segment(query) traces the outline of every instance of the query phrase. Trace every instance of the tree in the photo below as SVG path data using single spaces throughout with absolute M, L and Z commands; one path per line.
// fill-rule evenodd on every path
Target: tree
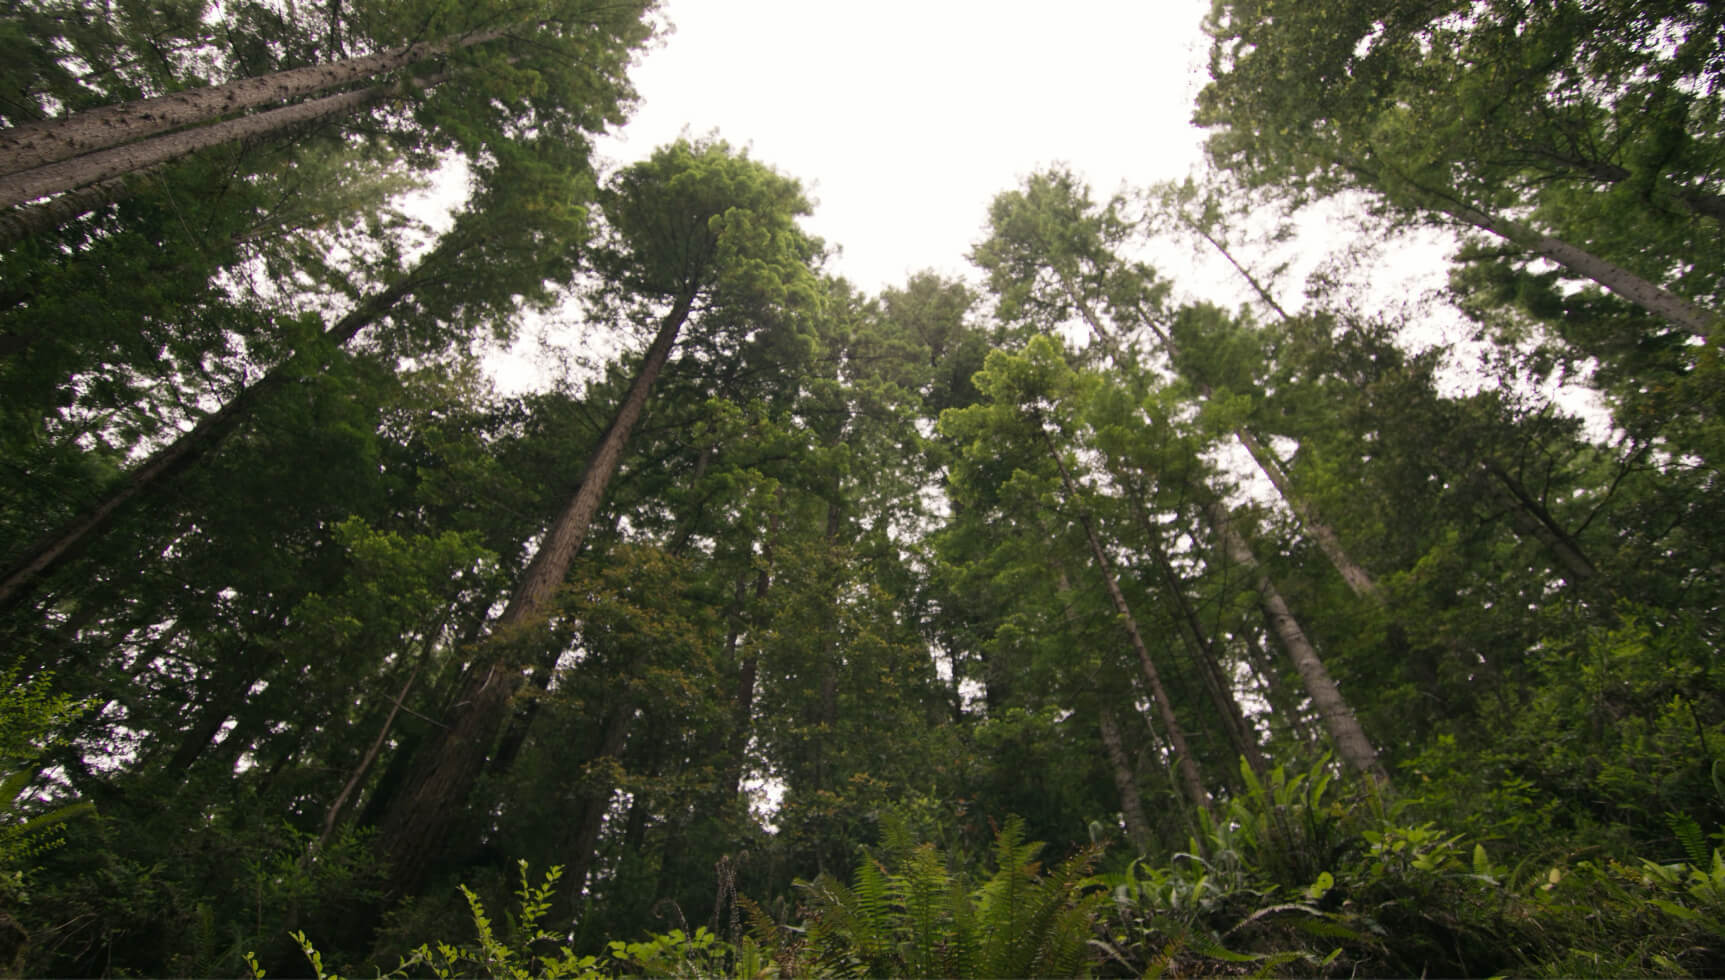
M 1299 193 L 1329 194 L 1346 187 L 1367 188 L 1398 213 L 1449 220 L 1500 237 L 1519 249 L 1542 256 L 1692 335 L 1709 337 L 1719 314 L 1705 304 L 1718 287 L 1712 274 L 1689 270 L 1718 247 L 1720 142 L 1716 58 L 1718 12 L 1680 4 L 1572 3 L 1405 6 L 1387 10 L 1366 3 L 1296 11 L 1251 0 L 1219 6 L 1210 23 L 1213 80 L 1200 95 L 1196 121 L 1216 130 L 1207 144 L 1215 165 L 1258 187 L 1279 182 Z M 1659 234 L 1626 241 L 1613 234 L 1606 213 L 1632 201 L 1637 225 L 1658 213 Z M 1672 39 L 1669 49 L 1643 43 L 1650 29 Z
M 546 294 L 547 282 L 570 278 L 586 214 L 565 204 L 548 208 L 544 202 L 575 197 L 585 189 L 588 175 L 569 160 L 539 157 L 540 147 L 497 147 L 499 163 L 488 172 L 488 185 L 447 236 L 411 270 L 392 273 L 393 281 L 362 300 L 344 316 L 307 340 L 297 358 L 292 356 L 133 469 L 64 524 L 49 531 L 11 561 L 0 584 L 0 605 L 17 601 L 91 536 L 99 533 L 119 510 L 218 445 L 261 399 L 311 372 L 363 331 L 390 317 L 404 326 L 402 350 L 435 350 L 450 341 L 450 329 L 467 318 L 486 319 L 508 311 L 524 296 Z M 517 259 L 528 248 L 538 248 L 534 263 Z M 412 336 L 414 325 L 429 333 L 425 341 Z M 493 275 L 504 257 L 509 276 Z
M 676 143 L 621 174 L 602 200 L 613 238 L 600 252 L 600 263 L 615 291 L 609 298 L 630 315 L 661 308 L 655 336 L 566 508 L 550 528 L 493 629 L 487 668 L 475 671 L 446 734 L 427 750 L 381 826 L 381 845 L 392 861 L 398 885 L 411 886 L 426 869 L 424 855 L 439 853 L 452 820 L 466 800 L 525 676 L 500 654 L 541 627 L 547 602 L 561 584 L 620 463 L 633 428 L 685 322 L 700 308 L 704 321 L 747 309 L 763 317 L 794 321 L 799 307 L 813 301 L 811 266 L 819 247 L 795 228 L 794 217 L 808 209 L 797 184 L 731 151 L 726 145 Z
M 466 60 L 471 75 L 487 78 L 487 96 L 480 100 L 465 92 L 419 100 L 413 113 L 415 126 L 402 134 L 409 147 L 422 156 L 437 149 L 454 149 L 477 161 L 487 140 L 524 132 L 572 137 L 620 120 L 619 108 L 630 96 L 621 74 L 630 50 L 647 40 L 644 7 L 625 4 L 604 6 L 597 18 L 591 8 L 533 10 L 503 27 L 492 21 L 495 11 L 473 10 L 477 24 L 444 23 L 448 32 L 441 41 L 409 43 L 375 55 L 319 66 L 308 66 L 200 90 L 188 90 L 131 104 L 95 108 L 51 123 L 38 122 L 15 128 L 0 157 L 0 207 L 106 181 L 229 141 L 253 138 L 371 105 L 397 94 L 395 87 L 378 83 L 254 114 L 162 134 L 182 125 L 204 123 L 217 115 L 364 80 L 437 56 Z M 408 90 L 432 88 L 458 71 L 448 70 L 410 80 Z

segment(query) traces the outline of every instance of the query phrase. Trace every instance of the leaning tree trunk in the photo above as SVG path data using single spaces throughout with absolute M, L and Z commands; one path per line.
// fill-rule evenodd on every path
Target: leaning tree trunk
M 1130 843 L 1142 854 L 1148 853 L 1152 836 L 1143 807 L 1142 794 L 1115 716 L 1099 689 L 1097 713 L 1099 731 L 1122 808 L 1121 812 Z M 1057 568 L 1058 591 L 1065 596 L 1073 591 L 1068 577 L 1064 569 Z M 1078 621 L 1077 613 L 1070 603 L 1064 603 L 1064 611 L 1068 624 L 1076 628 Z
M 1222 670 L 1210 636 L 1187 595 L 1183 583 L 1150 519 L 1142 497 L 1133 490 L 1132 504 L 1144 533 L 1146 544 L 1161 575 L 1168 600 L 1175 608 L 1177 628 L 1197 665 L 1207 691 L 1224 722 L 1225 728 L 1236 751 L 1261 778 L 1269 769 L 1254 731 L 1236 697 L 1232 680 Z
M 1279 466 L 1256 438 L 1244 426 L 1234 430 L 1236 436 L 1317 542 L 1323 552 L 1351 588 L 1359 595 L 1372 595 L 1376 587 L 1369 574 L 1349 556 L 1332 529 L 1318 518 L 1312 507 L 1293 490 Z M 1078 293 L 1068 277 L 1063 275 L 1061 281 L 1068 298 L 1105 348 L 1116 367 L 1126 371 L 1130 367 L 1115 337 Z M 1211 241 L 1285 319 L 1288 315 L 1267 292 L 1216 240 L 1205 234 L 1206 239 Z M 1178 364 L 1178 349 L 1172 337 L 1146 318 L 1146 322 L 1172 361 Z M 1212 388 L 1199 379 L 1187 379 L 1194 383 L 1203 398 L 1212 397 Z
M 103 206 L 125 199 L 133 192 L 131 180 L 141 177 L 145 171 L 136 171 L 128 175 L 109 179 L 65 193 L 43 202 L 0 213 L 0 249 L 6 249 L 30 237 L 53 230 Z M 0 357 L 11 352 L 6 345 L 0 345 Z
M 1512 518 L 1522 536 L 1535 538 L 1544 545 L 1560 569 L 1575 587 L 1587 589 L 1597 584 L 1598 570 L 1575 539 L 1537 498 L 1499 462 L 1490 458 L 1479 465 L 1508 505 Z
M 1166 730 L 1168 742 L 1174 754 L 1184 790 L 1194 805 L 1210 809 L 1211 801 L 1181 727 L 1173 711 L 1173 707 L 1133 615 L 1118 584 L 1112 562 L 1101 545 L 1087 513 L 1080 510 L 1077 515 L 1104 580 L 1107 591 L 1129 637 L 1153 702 Z M 1041 433 L 1050 454 L 1059 469 L 1067 497 L 1076 500 L 1076 487 L 1050 435 L 1044 428 Z
M 1221 539 L 1228 557 L 1254 577 L 1262 608 L 1272 628 L 1293 662 L 1301 681 L 1344 763 L 1357 771 L 1370 774 L 1380 785 L 1389 785 L 1389 774 L 1346 700 L 1267 573 L 1257 561 L 1245 539 L 1232 524 L 1230 515 L 1220 502 L 1210 501 L 1206 506 L 1207 517 Z
M 152 454 L 120 482 L 70 520 L 37 540 L 26 552 L 11 561 L 0 580 L 0 609 L 16 602 L 90 540 L 104 532 L 116 514 L 131 501 L 148 492 L 216 448 L 250 414 L 259 402 L 287 384 L 299 373 L 292 359 L 278 366 L 169 445 Z M 322 341 L 332 350 L 344 345 L 365 328 L 378 320 L 421 284 L 412 273 L 385 290 L 368 298 L 322 334 Z
M 430 860 L 441 851 L 453 822 L 462 811 L 502 725 L 509 716 L 510 702 L 526 680 L 519 665 L 499 660 L 504 643 L 538 623 L 581 546 L 622 459 L 633 428 L 643 412 L 651 388 L 666 363 L 681 328 L 692 310 L 695 294 L 686 292 L 665 317 L 629 390 L 589 460 L 569 504 L 553 524 L 479 653 L 482 659 L 456 701 L 456 713 L 447 730 L 427 748 L 380 824 L 380 844 L 393 869 L 394 884 L 405 892 L 418 883 Z
M 570 862 L 567 883 L 572 900 L 579 900 L 596 857 L 598 842 L 605 816 L 616 788 L 610 779 L 597 779 L 580 794 L 580 817 L 574 824 L 574 833 L 564 845 L 563 852 Z M 608 715 L 598 747 L 591 761 L 603 770 L 606 761 L 620 758 L 627 744 L 635 713 L 634 706 L 624 697 L 614 706 Z
M 1403 181 L 1425 199 L 1425 206 L 1474 228 L 1487 232 L 1566 268 L 1649 313 L 1704 339 L 1710 337 L 1719 315 L 1574 244 L 1544 233 L 1506 217 L 1469 204 L 1452 195 L 1397 175 Z M 1367 184 L 1383 186 L 1382 176 L 1352 161 L 1339 161 Z
M 1110 708 L 1104 703 L 1097 709 L 1100 732 L 1115 784 L 1122 803 L 1122 814 L 1130 841 L 1140 854 L 1148 853 L 1152 839 L 1152 834 L 1143 808 L 1141 792 L 1124 746 L 1117 722 Z
M 278 133 L 303 124 L 346 113 L 382 101 L 398 92 L 394 86 L 380 85 L 324 97 L 189 130 L 171 133 L 0 177 L 0 208 L 10 208 L 51 194 L 58 194 L 117 178 L 183 157 L 192 153 L 231 142 Z M 446 74 L 414 80 L 415 88 L 426 88 L 442 82 Z
M 1709 338 L 1719 318 L 1716 314 L 1626 269 L 1561 239 L 1545 234 L 1504 217 L 1461 204 L 1450 204 L 1439 209 L 1464 223 L 1493 234 L 1554 262 L 1595 283 L 1630 303 L 1705 340 Z
M 1355 594 L 1364 597 L 1377 597 L 1377 586 L 1370 574 L 1352 558 L 1330 526 L 1319 518 L 1308 502 L 1293 489 L 1279 462 L 1248 429 L 1242 427 L 1235 429 L 1235 435 L 1298 518 L 1305 529 L 1311 533 L 1319 548 Z
M 502 30 L 492 30 L 446 40 L 414 44 L 367 56 L 299 68 L 124 103 L 91 108 L 61 119 L 27 123 L 0 132 L 0 175 L 15 174 L 119 146 L 182 127 L 205 123 L 241 111 L 355 83 L 419 61 L 502 37 Z

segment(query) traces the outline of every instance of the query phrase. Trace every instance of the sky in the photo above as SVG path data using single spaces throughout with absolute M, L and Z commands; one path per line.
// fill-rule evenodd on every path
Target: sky
M 641 101 L 627 126 L 599 143 L 600 155 L 615 165 L 633 163 L 680 136 L 716 136 L 803 183 L 817 206 L 804 225 L 838 251 L 827 267 L 870 294 L 898 285 L 922 269 L 980 282 L 965 256 L 985 234 L 988 204 L 1038 171 L 1060 163 L 1088 181 L 1099 201 L 1116 191 L 1186 178 L 1201 166 L 1203 133 L 1189 122 L 1194 102 L 1207 77 L 1208 40 L 1201 28 L 1209 0 L 871 0 L 662 0 L 659 16 L 672 26 L 630 71 Z M 595 338 L 573 309 L 525 325 L 515 348 L 486 357 L 493 377 L 504 392 L 543 386 L 556 377 L 585 377 L 616 344 Z M 1175 283 L 1175 297 L 1236 305 L 1251 291 L 1218 257 L 1191 243 L 1163 243 L 1144 255 Z M 1353 237 L 1336 210 L 1305 216 L 1301 238 L 1274 254 L 1242 249 L 1240 255 L 1264 279 L 1275 265 L 1291 263 L 1276 287 L 1284 306 L 1299 308 L 1304 276 L 1336 242 Z M 1392 301 L 1420 296 L 1442 276 L 1442 242 L 1370 270 L 1374 291 Z
M 989 201 L 1035 171 L 1062 162 L 1087 177 L 1099 192 L 1182 177 L 1199 161 L 1200 134 L 1188 124 L 1194 97 L 1203 82 L 1207 46 L 1199 25 L 1210 4 L 1191 0 L 1066 0 L 1062 3 L 985 0 L 666 0 L 661 12 L 676 28 L 631 74 L 643 99 L 632 122 L 601 151 L 622 162 L 637 160 L 682 134 L 720 137 L 806 185 L 818 205 L 806 227 L 843 251 L 831 268 L 869 293 L 897 284 L 924 268 L 955 276 L 968 272 L 965 254 L 982 233 Z

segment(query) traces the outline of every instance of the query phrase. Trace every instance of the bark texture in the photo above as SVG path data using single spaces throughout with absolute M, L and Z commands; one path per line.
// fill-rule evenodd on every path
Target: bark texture
M 1380 785 L 1389 785 L 1389 775 L 1372 744 L 1313 646 L 1268 575 L 1258 563 L 1245 539 L 1233 526 L 1225 507 L 1219 501 L 1207 504 L 1208 518 L 1221 538 L 1228 558 L 1252 574 L 1265 616 L 1290 658 L 1342 761 L 1357 771 L 1370 774 Z
M 643 412 L 651 388 L 666 362 L 696 297 L 692 291 L 681 296 L 666 315 L 629 390 L 589 460 L 570 502 L 552 525 L 479 653 L 483 666 L 476 669 L 457 698 L 446 731 L 428 747 L 382 821 L 379 841 L 392 866 L 395 886 L 407 892 L 420 882 L 429 862 L 442 852 L 448 833 L 461 812 L 509 713 L 511 701 L 527 680 L 519 664 L 508 662 L 503 652 L 508 641 L 537 625 L 579 550 L 619 466 L 633 428 Z
M 379 103 L 396 92 L 392 86 L 380 85 L 328 96 L 188 130 L 171 133 L 0 177 L 0 207 L 14 207 L 45 196 L 59 194 L 147 169 L 202 150 L 239 140 L 257 138 Z M 415 80 L 416 87 L 429 87 L 443 81 L 443 76 Z
M 69 117 L 26 124 L 0 132 L 0 175 L 12 175 L 129 143 L 186 126 L 209 122 L 225 115 L 350 84 L 433 57 L 502 37 L 504 31 L 493 30 L 435 42 L 422 42 L 371 55 L 283 71 L 211 86 L 81 111 Z

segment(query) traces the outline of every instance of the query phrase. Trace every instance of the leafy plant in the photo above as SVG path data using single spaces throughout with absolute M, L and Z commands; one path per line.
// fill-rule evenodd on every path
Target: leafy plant
M 802 886 L 811 901 L 806 943 L 813 967 L 821 975 L 930 977 L 1086 976 L 1091 968 L 1090 942 L 1095 918 L 1107 896 L 1088 873 L 1098 851 L 1089 847 L 1046 872 L 1035 858 L 1043 845 L 1023 840 L 1023 822 L 1014 817 L 997 835 L 992 862 L 995 869 L 976 888 L 948 869 L 940 852 L 931 844 L 913 844 L 900 823 L 889 820 L 881 859 L 867 854 L 859 863 L 851 887 L 826 874 Z
M 43 806 L 29 791 L 37 775 L 37 762 L 66 726 L 89 709 L 89 703 L 52 691 L 52 676 L 43 672 L 27 680 L 20 680 L 21 665 L 15 663 L 0 673 L 0 899 L 16 901 L 24 897 L 25 863 L 41 852 L 58 845 L 60 839 L 47 836 L 52 829 L 70 819 L 94 812 L 94 806 L 87 802 Z

